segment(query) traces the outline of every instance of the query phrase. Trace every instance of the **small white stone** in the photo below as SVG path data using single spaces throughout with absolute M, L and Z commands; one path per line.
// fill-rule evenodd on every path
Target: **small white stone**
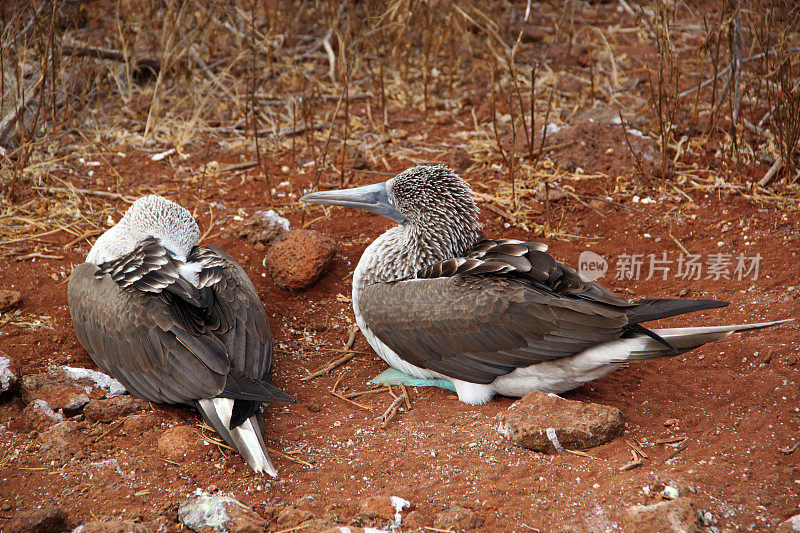
M 663 498 L 671 500 L 677 499 L 679 495 L 679 492 L 677 488 L 668 485 L 662 490 L 660 494 Z

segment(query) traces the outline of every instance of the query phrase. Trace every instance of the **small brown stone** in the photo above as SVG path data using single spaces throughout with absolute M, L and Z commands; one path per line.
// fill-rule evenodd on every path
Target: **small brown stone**
M 11 426 L 14 430 L 26 432 L 35 431 L 43 431 L 64 420 L 63 415 L 52 410 L 48 404 L 42 400 L 37 400 L 28 404 L 24 410 L 22 416 L 18 419 L 12 420 Z
M 411 511 L 408 515 L 403 517 L 402 524 L 405 528 L 417 529 L 421 529 L 430 524 L 430 519 L 424 514 L 419 511 Z
M 146 409 L 149 405 L 149 403 L 134 397 L 126 394 L 110 398 L 91 400 L 84 408 L 84 414 L 88 420 L 95 422 L 101 422 L 108 423 L 133 413 Z
M 526 395 L 496 417 L 499 422 L 498 432 L 516 445 L 534 450 L 538 452 L 551 453 L 557 452 L 556 443 L 562 448 L 573 449 L 586 449 L 608 442 L 623 432 L 623 417 L 620 410 L 612 407 L 564 399 L 554 394 L 535 391 Z
M 292 291 L 301 291 L 313 285 L 328 269 L 336 253 L 336 242 L 326 235 L 312 230 L 292 230 L 285 237 L 272 245 L 267 253 L 265 260 L 266 267 L 277 285 L 284 289 Z
M 264 250 L 266 245 L 287 232 L 288 222 L 284 219 L 281 225 L 281 220 L 274 214 L 259 212 L 239 223 L 237 227 L 237 233 L 239 237 L 244 238 L 255 245 L 255 250 Z
M 35 509 L 21 512 L 5 525 L 3 530 L 7 533 L 59 533 L 69 530 L 68 516 L 66 511 L 57 507 Z
M 227 530 L 231 533 L 261 533 L 266 530 L 267 522 L 257 513 L 252 509 L 246 506 L 229 503 L 227 507 L 227 511 L 231 524 Z
M 53 370 L 48 372 L 23 376 L 21 382 L 21 389 L 23 400 L 27 403 L 31 403 L 37 400 L 44 400 L 54 411 L 60 409 L 68 413 L 78 411 L 89 402 L 89 396 L 84 388 L 67 377 L 63 371 Z
M 124 433 L 131 436 L 137 436 L 159 425 L 162 419 L 154 412 L 145 413 L 133 415 L 125 419 L 122 428 Z
M 478 528 L 484 525 L 484 519 L 473 511 L 464 507 L 454 504 L 449 509 L 438 514 L 434 522 L 434 528 L 453 530 L 465 530 Z
M 17 306 L 21 302 L 22 298 L 22 292 L 15 290 L 8 290 L 4 289 L 0 291 L 0 313 L 3 313 Z
M 667 533 L 694 533 L 700 531 L 697 525 L 697 518 L 691 502 L 688 498 L 679 498 L 645 506 L 637 505 L 628 508 L 623 529 L 628 532 L 635 533 L 643 533 L 655 531 Z
M 199 442 L 200 438 L 196 430 L 190 426 L 177 426 L 166 430 L 158 439 L 157 446 L 159 451 L 171 459 L 176 460 L 182 460 L 193 450 L 198 450 L 201 446 Z
M 276 522 L 280 529 L 285 529 L 292 528 L 308 520 L 315 518 L 314 514 L 308 511 L 292 506 L 286 506 L 279 511 L 277 515 Z
M 95 521 L 80 525 L 80 533 L 151 533 L 152 530 L 143 524 L 126 521 L 109 521 L 105 522 Z
M 389 496 L 372 496 L 360 501 L 359 504 L 360 513 L 365 516 L 371 518 L 379 518 L 394 519 L 396 510 Z
M 53 461 L 58 464 L 62 464 L 68 461 L 78 450 L 86 447 L 88 443 L 88 439 L 82 430 L 86 427 L 86 422 L 76 422 L 71 420 L 67 420 L 56 424 L 48 429 L 40 433 L 35 442 L 39 445 L 39 455 L 47 461 Z

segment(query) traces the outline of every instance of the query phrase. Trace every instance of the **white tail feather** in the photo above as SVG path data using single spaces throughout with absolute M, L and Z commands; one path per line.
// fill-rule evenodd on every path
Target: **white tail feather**
M 593 346 L 573 356 L 540 363 L 517 369 L 507 375 L 498 377 L 490 386 L 497 393 L 509 396 L 522 396 L 534 390 L 556 393 L 561 393 L 603 376 L 618 368 L 621 364 L 655 357 L 671 355 L 672 351 L 660 342 L 646 336 L 638 336 L 630 338 L 623 338 Z M 767 327 L 783 323 L 794 319 L 739 325 L 658 329 L 651 330 L 668 341 L 680 351 L 686 351 L 712 341 L 721 339 L 737 332 Z
M 278 476 L 277 472 L 270 460 L 259 434 L 258 424 L 254 423 L 253 419 L 257 414 L 247 420 L 239 426 L 232 430 L 228 429 L 232 415 L 234 400 L 225 398 L 216 398 L 212 399 L 204 399 L 197 401 L 200 407 L 211 421 L 218 420 L 222 429 L 226 431 L 226 436 L 217 424 L 211 423 L 214 427 L 242 456 L 250 467 L 257 473 L 265 472 L 274 477 Z

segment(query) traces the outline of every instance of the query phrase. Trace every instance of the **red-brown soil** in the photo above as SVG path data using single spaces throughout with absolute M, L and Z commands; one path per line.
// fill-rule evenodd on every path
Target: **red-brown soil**
M 328 390 L 340 379 L 339 389 L 360 390 L 385 367 L 359 334 L 355 359 L 326 375 L 303 383 L 300 378 L 336 358 L 354 320 L 349 302 L 351 273 L 367 243 L 391 224 L 370 214 L 337 208 L 309 226 L 339 240 L 338 254 L 330 272 L 306 292 L 291 293 L 276 287 L 262 266 L 264 252 L 222 230 L 236 227 L 233 216 L 240 207 L 246 215 L 265 207 L 263 180 L 245 176 L 240 185 L 206 191 L 204 203 L 221 202 L 209 241 L 230 251 L 250 274 L 265 306 L 277 345 L 273 381 L 300 401 L 295 405 L 268 405 L 264 413 L 268 446 L 312 465 L 303 465 L 272 453 L 281 477 L 275 479 L 254 475 L 237 455 L 202 442 L 211 436 L 196 428 L 200 419 L 189 409 L 153 405 L 154 415 L 138 435 L 99 422 L 86 428 L 91 442 L 62 467 L 43 463 L 33 445 L 37 433 L 9 431 L 25 406 L 20 398 L 4 398 L 0 410 L 4 460 L 0 465 L 2 518 L 42 505 L 62 506 L 76 523 L 96 518 L 126 518 L 158 525 L 176 525 L 176 506 L 196 489 L 218 488 L 268 516 L 274 505 L 291 503 L 306 495 L 316 495 L 304 507 L 344 524 L 355 518 L 360 500 L 371 495 L 398 495 L 412 502 L 432 526 L 434 516 L 456 501 L 484 517 L 486 531 L 598 530 L 620 521 L 627 506 L 652 501 L 641 488 L 657 493 L 664 483 L 675 484 L 699 509 L 711 511 L 719 527 L 768 530 L 797 512 L 800 406 L 800 339 L 797 322 L 732 337 L 681 356 L 630 366 L 565 395 L 569 398 L 615 406 L 626 416 L 625 436 L 590 451 L 591 458 L 571 454 L 543 455 L 509 445 L 496 431 L 494 417 L 515 400 L 501 397 L 481 408 L 461 404 L 451 392 L 431 388 L 411 389 L 412 411 L 402 411 L 384 428 L 375 418 L 392 402 L 388 394 L 362 397 L 369 412 L 332 396 Z M 689 192 L 695 203 L 678 194 L 649 204 L 623 202 L 647 214 L 606 203 L 593 203 L 603 216 L 567 198 L 552 202 L 551 223 L 564 233 L 586 236 L 567 241 L 544 239 L 504 225 L 505 221 L 481 204 L 486 234 L 546 241 L 555 257 L 574 265 L 581 250 L 590 249 L 611 258 L 612 269 L 602 282 L 624 297 L 691 297 L 730 300 L 730 308 L 671 318 L 669 325 L 742 323 L 797 317 L 800 226 L 796 213 L 726 194 Z M 6 325 L 0 333 L 0 349 L 20 365 L 24 375 L 54 364 L 96 368 L 73 334 L 66 304 L 65 281 L 73 265 L 82 261 L 90 246 L 86 240 L 64 249 L 73 236 L 61 232 L 18 243 L 18 255 L 40 249 L 64 259 L 6 259 L 0 274 L 0 288 L 22 290 L 21 316 L 42 315 L 53 329 Z M 674 260 L 679 252 L 675 239 L 693 253 L 762 254 L 758 280 L 684 280 L 676 277 L 615 281 L 613 267 L 620 253 L 666 253 Z M 192 192 L 163 165 L 144 164 L 146 156 L 132 151 L 117 170 L 127 181 L 118 190 L 135 190 L 150 184 L 191 208 L 197 201 Z M 195 427 L 198 452 L 181 461 L 168 461 L 155 444 L 164 431 L 177 424 Z M 570 181 L 580 194 L 601 195 L 615 186 L 613 179 Z M 626 441 L 637 440 L 648 456 L 638 468 L 619 471 L 632 457 Z M 670 462 L 664 461 L 675 448 L 657 441 L 684 436 L 694 440 Z M 490 172 L 466 172 L 465 177 L 474 185 L 493 177 Z M 299 228 L 303 214 L 296 208 L 282 211 Z M 376 182 L 376 176 L 355 176 L 356 183 Z M 293 176 L 293 185 L 301 188 L 309 176 Z M 20 190 L 21 201 L 34 198 L 34 190 Z M 208 222 L 207 210 L 197 209 L 202 227 Z M 307 222 L 322 214 L 316 207 L 304 217 Z M 127 205 L 119 201 L 116 221 Z M 273 161 L 276 175 L 283 161 Z

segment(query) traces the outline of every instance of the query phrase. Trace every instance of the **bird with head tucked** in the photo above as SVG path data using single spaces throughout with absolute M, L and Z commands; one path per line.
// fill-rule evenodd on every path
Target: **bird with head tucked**
M 265 311 L 247 274 L 231 256 L 215 246 L 197 244 L 200 230 L 189 212 L 177 204 L 155 194 L 136 200 L 119 222 L 98 238 L 84 262 L 75 268 L 68 283 L 68 303 L 75 333 L 95 363 L 104 371 L 120 381 L 135 396 L 152 402 L 195 406 L 209 425 L 242 455 L 253 471 L 277 475 L 265 446 L 260 408 L 263 401 L 295 402 L 293 398 L 269 383 L 273 349 L 272 338 Z

